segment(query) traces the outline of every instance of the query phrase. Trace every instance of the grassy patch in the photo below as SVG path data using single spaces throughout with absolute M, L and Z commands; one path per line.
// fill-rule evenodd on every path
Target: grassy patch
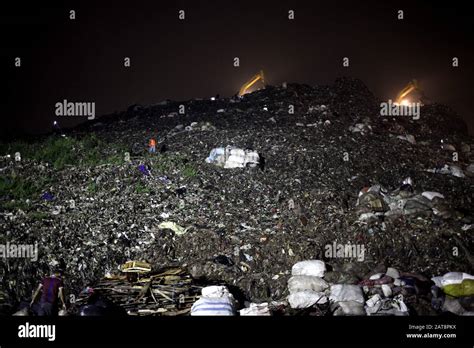
M 35 211 L 35 212 L 28 213 L 30 217 L 35 220 L 40 221 L 49 217 L 49 214 L 44 212 L 39 212 Z
M 138 183 L 135 187 L 135 192 L 138 193 L 150 193 L 151 191 L 150 189 L 141 183 Z
M 40 179 L 28 177 L 25 178 L 20 176 L 14 175 L 5 175 L 0 177 L 0 196 L 5 197 L 9 199 L 20 199 L 37 198 L 42 192 L 51 182 L 50 178 L 42 178 Z
M 94 182 L 90 182 L 87 188 L 87 191 L 91 193 L 96 193 L 98 189 L 98 185 Z
M 122 144 L 111 143 L 103 141 L 94 134 L 89 134 L 82 138 L 53 136 L 50 136 L 43 141 L 30 144 L 21 141 L 4 144 L 0 144 L 0 155 L 8 153 L 13 156 L 15 152 L 20 152 L 23 159 L 32 159 L 37 161 L 50 163 L 54 168 L 59 170 L 68 165 L 89 166 L 93 166 L 110 163 L 117 164 L 123 163 L 124 155 L 128 148 Z
M 11 200 L 13 201 L 8 201 L 0 203 L 0 207 L 3 209 L 8 210 L 16 210 L 20 209 L 22 210 L 26 210 L 28 209 L 28 205 L 22 200 Z
M 52 179 L 49 177 L 44 177 L 36 178 L 19 176 L 14 173 L 9 175 L 4 175 L 0 177 L 0 197 L 2 197 L 2 201 L 1 206 L 6 209 L 20 209 L 24 210 L 28 207 L 24 201 L 27 199 L 38 199 L 41 194 L 46 191 L 48 187 L 52 184 Z
M 191 165 L 186 165 L 184 169 L 182 171 L 183 175 L 188 178 L 195 177 L 198 173 L 198 169 Z
M 153 164 L 153 169 L 160 173 L 167 174 L 176 171 L 181 172 L 182 175 L 187 178 L 195 177 L 199 173 L 197 168 L 192 164 L 190 162 L 186 157 L 182 155 L 177 154 L 175 155 L 165 155 L 157 156 Z

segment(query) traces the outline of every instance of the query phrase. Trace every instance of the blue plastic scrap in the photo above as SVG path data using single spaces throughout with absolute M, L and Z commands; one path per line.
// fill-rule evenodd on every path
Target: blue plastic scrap
M 150 174 L 150 172 L 146 166 L 142 164 L 138 166 L 138 168 L 142 174 L 146 175 L 144 176 L 149 176 Z

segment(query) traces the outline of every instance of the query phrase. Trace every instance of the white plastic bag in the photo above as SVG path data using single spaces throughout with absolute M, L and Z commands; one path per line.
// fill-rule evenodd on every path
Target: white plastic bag
M 422 193 L 422 196 L 426 198 L 431 201 L 436 197 L 443 199 L 445 198 L 444 195 L 443 195 L 440 193 L 432 191 L 426 191 Z
M 343 284 L 336 284 L 331 286 L 330 300 L 337 302 L 353 301 L 358 302 L 364 304 L 365 301 L 361 287 L 357 285 Z
M 355 301 L 342 301 L 333 306 L 336 308 L 333 313 L 334 316 L 365 316 L 366 314 L 363 304 L 360 303 Z
M 271 316 L 269 308 L 268 303 L 264 302 L 266 303 L 259 303 L 261 304 L 254 303 L 250 303 L 249 307 L 240 310 L 240 315 L 243 316 Z
M 302 275 L 303 276 L 292 276 L 288 281 L 288 288 L 290 293 L 294 293 L 306 290 L 316 291 L 317 292 L 322 292 L 330 286 L 326 281 L 319 277 L 310 276 L 306 276 Z
M 471 275 L 466 273 L 458 272 L 449 272 L 445 274 L 446 275 L 431 278 L 431 279 L 435 284 L 437 286 L 441 288 L 442 288 L 447 285 L 454 284 L 461 284 L 464 279 L 474 279 L 474 276 Z
M 204 297 L 213 298 L 219 298 L 224 297 L 231 296 L 226 286 L 207 286 L 209 287 L 204 287 L 201 291 L 202 296 Z
M 307 290 L 302 291 L 290 294 L 288 297 L 288 301 L 291 307 L 292 308 L 299 309 L 311 307 L 315 304 L 322 304 L 327 303 L 327 298 L 323 292 L 318 292 Z
M 303 275 L 319 277 L 324 277 L 324 272 L 326 271 L 326 267 L 324 262 L 319 260 L 305 260 L 307 261 L 302 261 L 295 264 L 292 268 L 292 276 Z

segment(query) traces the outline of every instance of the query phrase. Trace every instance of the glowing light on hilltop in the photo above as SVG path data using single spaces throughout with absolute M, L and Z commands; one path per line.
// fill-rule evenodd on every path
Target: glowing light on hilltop
M 411 104 L 409 100 L 407 99 L 403 99 L 400 104 L 401 105 L 406 106 L 410 106 Z

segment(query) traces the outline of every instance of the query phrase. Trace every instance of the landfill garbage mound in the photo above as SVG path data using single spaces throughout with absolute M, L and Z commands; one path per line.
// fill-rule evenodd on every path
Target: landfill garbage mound
M 321 306 L 317 313 L 365 314 L 363 298 L 377 295 L 365 307 L 382 306 L 391 313 L 439 314 L 444 306 L 432 306 L 433 293 L 415 284 L 417 279 L 428 287 L 431 278 L 451 272 L 473 273 L 474 185 L 474 143 L 461 119 L 448 107 L 436 104 L 421 106 L 420 119 L 380 116 L 380 102 L 361 81 L 343 77 L 330 86 L 288 84 L 284 87 L 269 87 L 243 96 L 211 100 L 167 101 L 148 106 L 132 105 L 127 111 L 105 116 L 70 130 L 28 143 L 16 142 L 1 145 L 0 244 L 38 245 L 37 262 L 24 258 L 7 257 L 0 261 L 2 289 L 0 299 L 2 314 L 11 314 L 20 300 L 28 299 L 41 278 L 60 260 L 66 265 L 64 282 L 67 294 L 80 294 L 86 286 L 91 286 L 129 260 L 148 262 L 156 270 L 167 266 L 187 269 L 193 279 L 230 286 L 239 291 L 245 300 L 253 303 L 250 311 L 257 310 L 256 303 L 287 300 L 289 287 L 301 290 L 291 294 L 290 303 L 300 310 Z M 323 280 L 290 277 L 293 265 L 304 260 L 323 260 L 327 268 Z M 393 292 L 394 277 L 384 278 L 388 269 L 395 269 L 409 277 L 395 285 L 414 289 L 385 303 Z M 302 296 L 301 282 L 309 282 L 314 292 L 331 291 L 329 296 Z M 347 287 L 369 280 L 379 291 L 371 294 Z M 157 139 L 157 153 L 148 153 L 147 145 L 150 138 Z M 345 245 L 358 248 L 340 252 Z

